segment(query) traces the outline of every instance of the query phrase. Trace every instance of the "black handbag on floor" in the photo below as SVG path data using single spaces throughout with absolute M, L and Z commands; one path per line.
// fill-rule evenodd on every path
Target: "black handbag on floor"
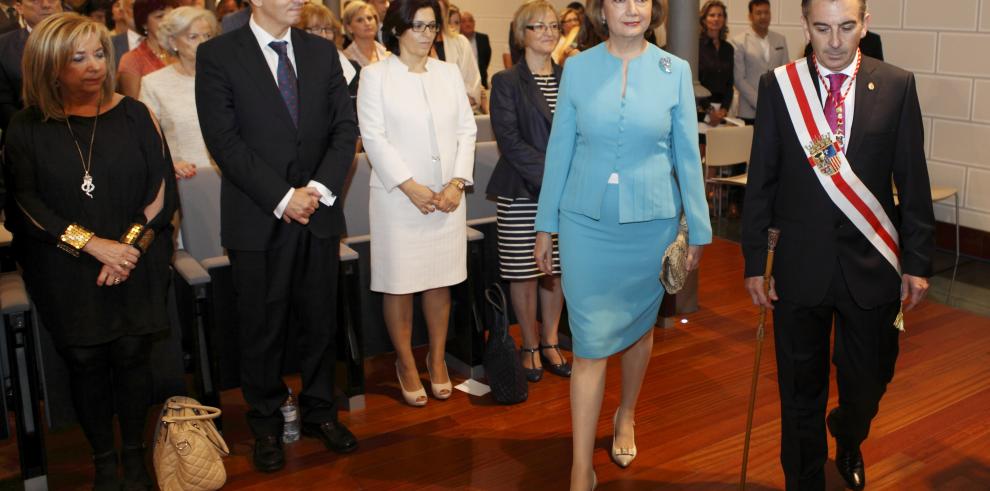
M 509 323 L 505 295 L 500 285 L 496 283 L 485 291 L 486 298 L 493 311 L 494 324 L 490 327 L 484 353 L 484 367 L 493 398 L 500 404 L 516 404 L 526 401 L 528 397 L 528 385 L 523 368 L 518 355 L 517 348 L 513 339 L 508 333 Z

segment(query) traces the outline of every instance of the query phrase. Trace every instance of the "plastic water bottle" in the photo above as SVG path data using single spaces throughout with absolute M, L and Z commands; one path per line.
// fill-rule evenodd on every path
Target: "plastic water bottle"
M 295 398 L 292 393 L 291 389 L 289 389 L 289 394 L 286 400 L 280 408 L 284 418 L 284 423 L 282 439 L 284 443 L 291 443 L 300 440 L 300 428 L 299 409 Z

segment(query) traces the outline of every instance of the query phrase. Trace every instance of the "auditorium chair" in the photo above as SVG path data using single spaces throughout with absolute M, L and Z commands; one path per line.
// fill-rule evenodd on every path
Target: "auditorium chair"
M 748 163 L 753 135 L 753 126 L 732 126 L 724 125 L 707 130 L 705 155 L 703 163 L 705 169 L 706 183 L 717 186 L 716 216 L 721 216 L 723 193 L 723 185 L 731 185 L 735 183 L 724 181 L 728 176 L 722 174 L 728 167 L 742 163 Z M 707 177 L 708 169 L 714 169 L 718 175 L 712 178 Z
M 174 261 L 179 309 L 194 368 L 197 391 L 203 402 L 210 405 L 219 405 L 219 393 L 223 390 L 238 387 L 240 383 L 239 359 L 240 355 L 236 308 L 229 260 L 220 242 L 220 193 L 221 173 L 214 167 L 198 167 L 196 177 L 179 181 L 181 211 L 182 249 L 177 252 Z M 350 410 L 361 410 L 365 407 L 362 332 L 360 325 L 360 299 L 357 293 L 357 253 L 341 243 L 337 317 L 338 328 L 337 337 L 337 386 L 345 397 L 344 406 Z M 295 357 L 286 356 L 283 373 L 291 373 L 297 370 Z M 286 343 L 289 354 L 297 341 L 291 328 Z
M 477 143 L 488 142 L 494 142 L 495 138 L 490 117 L 487 113 L 480 115 L 474 115 L 477 128 L 476 141 Z

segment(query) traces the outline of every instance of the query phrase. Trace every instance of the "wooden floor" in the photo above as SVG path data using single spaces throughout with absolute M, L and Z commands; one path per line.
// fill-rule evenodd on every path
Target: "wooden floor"
M 411 490 L 415 489 L 534 490 L 566 489 L 570 462 L 568 381 L 548 374 L 541 383 L 531 384 L 529 402 L 507 407 L 457 392 L 448 402 L 431 400 L 426 408 L 416 409 L 401 404 L 390 356 L 369 360 L 368 410 L 339 416 L 361 440 L 359 452 L 345 457 L 330 454 L 312 439 L 288 446 L 286 470 L 270 475 L 255 473 L 250 466 L 251 443 L 243 417 L 245 407 L 238 391 L 225 394 L 227 437 L 234 453 L 226 462 L 229 475 L 227 489 L 274 489 Z M 656 341 L 637 415 L 636 433 L 639 456 L 630 468 L 622 470 L 610 462 L 607 451 L 610 444 L 611 417 L 618 401 L 619 363 L 611 362 L 594 459 L 601 490 L 735 489 L 739 475 L 757 315 L 741 288 L 742 266 L 737 244 L 719 240 L 705 251 L 701 272 L 700 310 L 672 329 L 656 330 Z M 928 301 L 908 315 L 898 368 L 864 451 L 870 488 L 906 490 L 939 489 L 966 490 L 990 489 L 990 320 Z M 760 377 L 750 462 L 750 489 L 782 489 L 778 460 L 779 418 L 772 336 L 768 333 Z M 91 478 L 88 451 L 78 430 L 49 436 L 50 481 L 54 489 L 84 489 Z M 14 442 L 0 444 L 0 474 L 12 488 L 16 484 L 17 456 Z M 827 467 L 829 489 L 843 489 L 830 461 Z M 833 385 L 830 408 L 836 399 Z

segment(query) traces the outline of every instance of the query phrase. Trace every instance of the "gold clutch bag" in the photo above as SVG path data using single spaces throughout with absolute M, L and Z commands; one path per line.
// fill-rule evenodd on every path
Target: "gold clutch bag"
M 683 287 L 686 281 L 688 274 L 688 229 L 685 215 L 682 213 L 680 217 L 680 221 L 677 235 L 675 239 L 666 249 L 663 256 L 660 275 L 659 279 L 664 287 L 666 292 L 673 294 L 679 292 Z

